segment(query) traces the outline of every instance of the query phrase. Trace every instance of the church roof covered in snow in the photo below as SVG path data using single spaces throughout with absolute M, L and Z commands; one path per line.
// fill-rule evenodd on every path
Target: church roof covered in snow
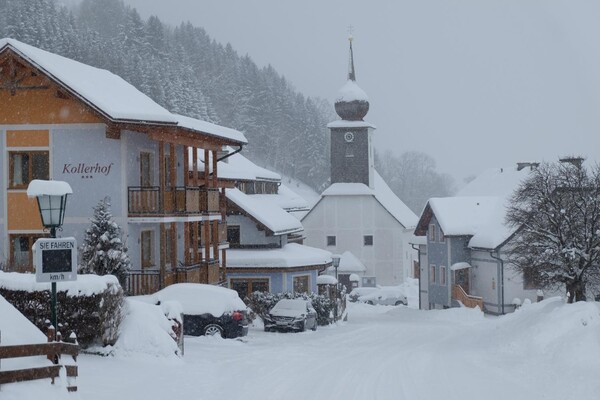
M 240 132 L 191 118 L 174 115 L 119 76 L 109 71 L 91 66 L 35 47 L 10 38 L 0 39 L 0 52 L 10 49 L 80 100 L 109 119 L 118 122 L 139 122 L 177 126 L 180 122 L 184 128 L 240 143 L 247 143 L 244 135 Z
M 334 196 L 373 196 L 398 222 L 406 228 L 413 228 L 417 223 L 418 219 L 417 215 L 396 196 L 383 179 L 375 170 L 374 173 L 374 188 L 372 189 L 362 183 L 335 183 L 330 186 L 322 193 L 321 197 Z
M 269 249 L 227 249 L 227 268 L 289 268 L 309 266 L 321 266 L 331 264 L 331 252 L 295 243 L 289 243 L 281 248 Z
M 237 189 L 226 189 L 226 197 L 249 216 L 272 232 L 275 235 L 280 235 L 298 232 L 303 230 L 303 227 L 299 220 L 294 217 L 280 207 L 270 198 L 256 198 L 255 195 L 248 195 Z
M 518 170 L 514 169 L 497 168 L 487 170 L 461 190 L 456 197 L 434 198 L 429 200 L 419 220 L 415 234 L 421 236 L 426 234 L 431 219 L 435 216 L 445 236 L 471 236 L 469 246 L 475 248 L 494 249 L 506 242 L 517 228 L 509 226 L 505 223 L 506 211 L 509 199 L 513 192 L 518 186 L 529 174 L 529 169 Z

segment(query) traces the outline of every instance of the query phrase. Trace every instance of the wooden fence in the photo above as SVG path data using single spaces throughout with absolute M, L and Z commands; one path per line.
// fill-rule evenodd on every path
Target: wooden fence
M 55 378 L 59 376 L 60 369 L 64 366 L 66 370 L 67 382 L 67 390 L 70 392 L 78 391 L 74 381 L 78 375 L 78 369 L 77 365 L 64 365 L 60 364 L 62 355 L 71 355 L 75 363 L 79 352 L 79 346 L 76 344 L 57 341 L 47 343 L 0 346 L 0 362 L 2 359 L 38 356 L 45 356 L 56 364 L 23 369 L 0 371 L 0 385 L 11 383 L 41 379 L 51 379 L 51 383 L 54 384 Z

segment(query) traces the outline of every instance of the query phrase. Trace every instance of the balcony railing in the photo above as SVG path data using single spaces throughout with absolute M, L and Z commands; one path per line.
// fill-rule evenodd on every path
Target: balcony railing
M 179 187 L 167 188 L 162 194 L 159 186 L 142 187 L 138 186 L 136 187 L 128 187 L 128 211 L 130 216 L 146 216 L 204 214 L 215 213 L 219 213 L 219 190 L 194 187 Z
M 220 264 L 218 260 L 211 260 L 207 261 L 188 265 L 181 264 L 173 270 L 167 271 L 163 274 L 158 270 L 129 270 L 127 293 L 130 295 L 142 295 L 155 293 L 162 288 L 174 283 L 199 283 L 216 284 L 220 282 L 219 269 Z

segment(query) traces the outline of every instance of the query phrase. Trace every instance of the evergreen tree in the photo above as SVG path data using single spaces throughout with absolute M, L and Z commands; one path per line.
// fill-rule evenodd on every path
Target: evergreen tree
M 82 257 L 79 269 L 79 273 L 103 275 L 111 274 L 117 277 L 121 285 L 125 286 L 128 272 L 130 268 L 130 260 L 127 252 L 127 248 L 121 239 L 122 236 L 121 229 L 118 224 L 114 222 L 110 208 L 110 203 L 108 198 L 100 201 L 94 209 L 94 214 L 91 220 L 91 224 L 90 228 L 86 230 L 86 234 L 80 250 Z

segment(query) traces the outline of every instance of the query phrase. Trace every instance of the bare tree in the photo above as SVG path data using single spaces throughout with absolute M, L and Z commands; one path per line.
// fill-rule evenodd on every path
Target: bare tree
M 581 163 L 582 159 L 574 158 L 567 162 L 545 163 L 533 170 L 530 176 L 514 193 L 507 214 L 507 222 L 518 229 L 509 257 L 516 268 L 542 288 L 554 290 L 565 287 L 569 302 L 586 300 L 586 289 L 592 289 L 600 283 L 600 169 L 598 165 L 590 169 L 585 168 Z

